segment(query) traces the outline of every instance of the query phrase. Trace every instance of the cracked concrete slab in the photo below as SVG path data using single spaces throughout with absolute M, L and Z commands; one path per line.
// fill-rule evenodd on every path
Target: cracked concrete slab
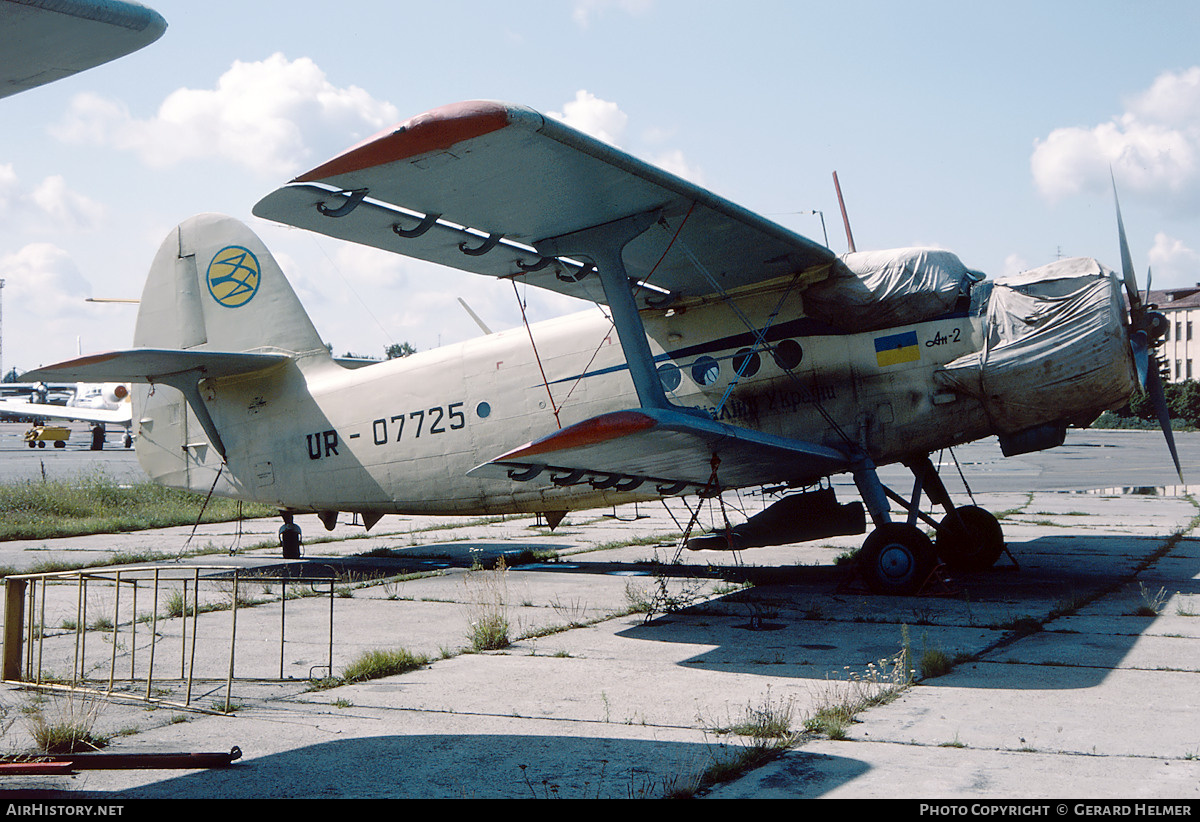
M 932 596 L 886 598 L 869 594 L 838 559 L 859 541 L 851 537 L 730 555 L 683 553 L 674 566 L 673 513 L 659 505 L 573 515 L 553 534 L 528 517 L 497 520 L 388 518 L 369 533 L 345 522 L 329 533 L 304 518 L 305 533 L 332 541 L 306 544 L 304 565 L 344 571 L 340 593 L 279 602 L 280 588 L 253 591 L 264 602 L 238 610 L 237 679 L 228 685 L 230 611 L 202 615 L 198 660 L 216 675 L 195 684 L 189 710 L 180 683 L 163 680 L 156 705 L 107 703 L 97 723 L 119 751 L 242 750 L 230 768 L 204 771 L 92 771 L 73 776 L 6 779 L 5 788 L 76 797 L 639 797 L 699 794 L 715 798 L 870 797 L 1013 799 L 1072 796 L 1200 799 L 1200 626 L 1200 538 L 1171 535 L 1190 528 L 1198 510 L 1189 497 L 1066 493 L 1005 487 L 1016 473 L 1036 479 L 1054 466 L 1044 453 L 976 493 L 977 502 L 1001 513 L 1013 558 L 989 572 L 947 579 Z M 716 765 L 731 764 L 755 743 L 744 733 L 750 720 L 784 715 L 795 732 L 821 709 L 848 697 L 889 693 L 898 655 L 906 646 L 919 677 L 926 652 L 938 651 L 953 663 L 950 672 L 899 689 L 896 698 L 859 711 L 842 740 L 802 733 L 775 760 L 711 784 Z M 515 562 L 503 575 L 503 598 L 514 642 L 502 651 L 470 652 L 470 609 L 486 598 L 488 572 L 470 566 L 505 555 Z M 340 672 L 365 650 L 402 647 L 429 658 L 410 673 L 312 691 L 309 673 Z M 144 670 L 148 630 L 119 617 L 119 631 L 87 630 L 91 670 Z M 247 535 L 271 536 L 275 522 L 201 528 L 198 538 L 236 551 L 220 560 L 248 571 L 288 566 L 273 548 L 247 548 Z M 48 543 L 0 545 L 0 562 L 19 565 L 50 555 L 94 557 L 126 548 L 125 537 L 92 537 Z M 45 659 L 69 660 L 75 635 L 49 619 Z M 130 536 L 139 546 L 156 545 L 174 561 L 187 535 L 176 530 Z M 180 657 L 181 620 L 164 618 L 155 624 L 164 657 Z M 2 701 L 12 714 L 32 697 L 7 686 Z M 995 464 L 980 444 L 959 454 L 986 469 Z M 70 593 L 56 595 L 55 620 L 71 614 Z M 647 620 L 634 603 L 676 606 Z M 287 639 L 282 652 L 274 637 L 286 615 Z M 1135 613 L 1149 596 L 1157 615 Z M 1183 447 L 1200 446 L 1200 435 L 1183 435 Z M 286 654 L 285 678 L 275 682 L 281 653 Z M 221 714 L 228 689 L 234 713 Z M 372 582 L 365 571 L 391 573 Z

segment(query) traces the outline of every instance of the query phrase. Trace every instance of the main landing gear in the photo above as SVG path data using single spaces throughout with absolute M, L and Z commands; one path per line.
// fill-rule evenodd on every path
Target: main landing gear
M 977 506 L 955 507 L 929 458 L 925 457 L 903 463 L 914 472 L 914 485 L 911 500 L 906 500 L 880 484 L 874 465 L 867 462 L 853 475 L 876 527 L 865 541 L 858 555 L 858 569 L 871 591 L 882 594 L 907 595 L 918 593 L 933 577 L 940 563 L 952 571 L 965 572 L 980 571 L 991 567 L 1006 549 L 1000 524 L 991 513 Z M 938 522 L 918 510 L 922 491 L 947 514 Z M 907 512 L 907 522 L 892 522 L 888 498 L 899 503 Z M 934 527 L 937 532 L 934 542 L 916 524 L 918 519 Z
M 293 514 L 283 511 L 282 516 L 284 523 L 279 530 L 279 540 L 282 550 L 282 554 L 285 559 L 299 559 L 301 555 L 301 527 L 294 522 Z

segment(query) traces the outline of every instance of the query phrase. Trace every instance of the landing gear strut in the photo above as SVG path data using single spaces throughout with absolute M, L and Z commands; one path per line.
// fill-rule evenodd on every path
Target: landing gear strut
M 929 458 L 925 456 L 904 463 L 914 473 L 914 484 L 911 500 L 907 500 L 881 485 L 873 464 L 866 460 L 853 475 L 876 528 L 865 541 L 858 555 L 859 570 L 870 589 L 880 594 L 908 595 L 919 593 L 941 562 L 949 569 L 961 572 L 981 571 L 991 567 L 1006 548 L 1000 524 L 991 513 L 977 506 L 955 507 Z M 947 512 L 941 521 L 935 521 L 919 510 L 920 498 L 923 491 Z M 891 522 L 888 499 L 898 502 L 907 512 L 907 522 Z M 918 518 L 936 529 L 936 543 L 932 542 L 917 526 Z
M 285 524 L 279 529 L 279 539 L 282 550 L 282 554 L 285 559 L 299 559 L 301 555 L 300 551 L 301 539 L 301 527 L 293 522 L 293 514 L 285 512 L 282 515 Z

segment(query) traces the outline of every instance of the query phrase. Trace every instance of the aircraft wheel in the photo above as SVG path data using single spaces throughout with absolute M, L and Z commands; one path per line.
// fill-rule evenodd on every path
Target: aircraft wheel
M 993 514 L 977 506 L 961 506 L 941 520 L 936 539 L 936 551 L 941 560 L 950 568 L 956 571 L 981 571 L 990 568 L 1002 554 L 1005 545 L 1001 526 Z
M 859 552 L 859 567 L 870 589 L 876 593 L 894 595 L 907 595 L 916 593 L 925 583 L 937 562 L 936 553 L 930 539 L 916 527 L 901 523 L 887 523 L 877 528 L 868 536 Z
M 44 448 L 45 446 L 45 441 L 41 441 L 39 440 L 36 445 L 40 448 Z
M 279 537 L 282 550 L 282 554 L 285 559 L 299 559 L 301 555 L 301 543 L 302 539 L 301 528 L 295 524 L 291 514 L 283 514 L 284 524 L 279 531 Z

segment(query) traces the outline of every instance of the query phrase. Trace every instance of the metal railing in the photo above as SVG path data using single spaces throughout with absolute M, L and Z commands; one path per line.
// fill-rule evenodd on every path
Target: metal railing
M 335 577 L 284 577 L 223 565 L 182 566 L 129 566 L 7 576 L 5 590 L 2 679 L 9 684 L 84 691 L 107 697 L 133 699 L 194 709 L 193 685 L 198 682 L 224 681 L 224 712 L 231 710 L 233 681 L 285 681 L 287 653 L 286 629 L 289 601 L 328 596 L 328 664 L 309 667 L 308 678 L 325 666 L 333 676 Z M 277 677 L 270 656 L 257 647 L 249 660 L 238 660 L 238 616 L 250 610 L 255 619 L 248 638 L 258 646 L 275 640 L 266 634 L 277 624 Z M 246 588 L 261 585 L 265 596 L 251 599 Z M 162 698 L 173 691 L 182 691 L 182 700 Z M 70 674 L 48 673 L 70 664 Z M 58 628 L 49 628 L 46 619 L 58 617 Z M 144 607 L 149 596 L 149 611 L 139 612 L 139 595 Z

